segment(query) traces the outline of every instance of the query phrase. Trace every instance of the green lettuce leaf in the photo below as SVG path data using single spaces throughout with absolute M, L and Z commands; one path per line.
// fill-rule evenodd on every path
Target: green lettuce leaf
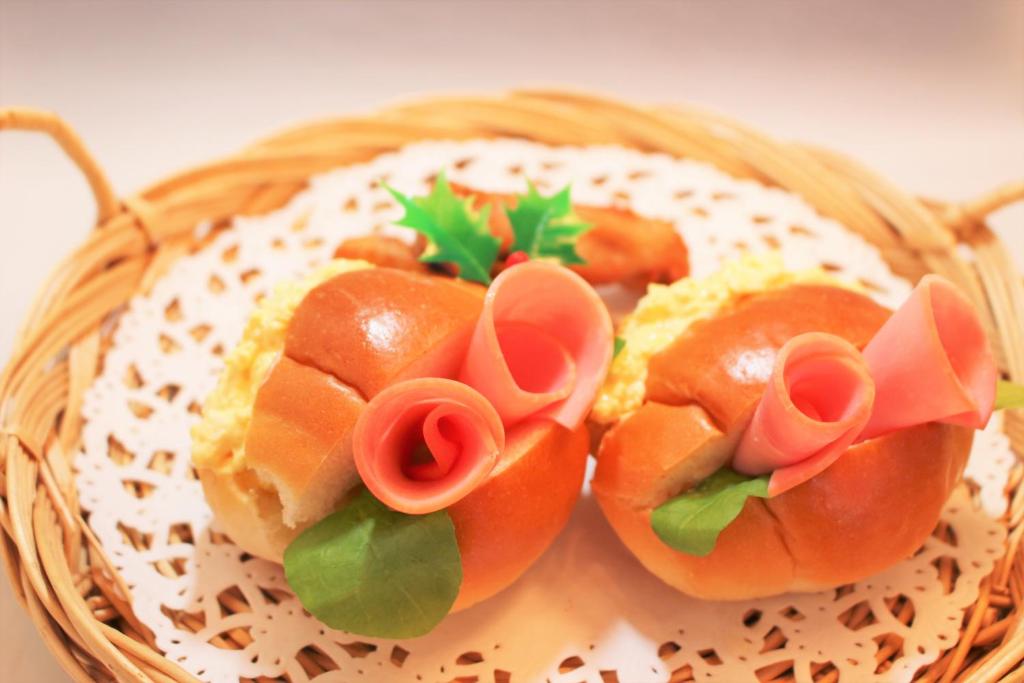
M 679 495 L 662 504 L 653 511 L 651 517 L 652 528 L 661 540 L 674 549 L 694 556 L 706 556 L 713 550 L 720 532 L 739 516 L 748 497 L 754 496 L 764 498 L 768 495 L 768 476 L 753 478 L 742 475 L 728 468 L 722 468 L 694 488 Z
M 517 196 L 517 206 L 513 209 L 505 209 L 515 237 L 510 252 L 523 251 L 529 258 L 554 258 L 566 265 L 586 263 L 576 251 L 576 243 L 580 235 L 592 226 L 579 222 L 573 214 L 569 185 L 551 197 L 541 196 L 535 186 L 527 180 L 527 194 Z
M 614 338 L 613 355 L 613 359 L 617 357 L 626 346 L 626 341 L 623 337 L 616 336 Z
M 306 609 L 327 626 L 361 635 L 390 638 L 411 638 L 427 633 L 446 616 L 457 596 L 462 579 L 462 565 L 453 524 L 447 512 L 442 510 L 425 515 L 409 515 L 390 510 L 364 488 L 350 503 L 300 534 L 285 550 L 284 567 L 287 581 Z
M 997 389 L 995 403 L 995 410 L 1014 409 L 1024 409 L 1024 385 L 1017 384 L 1003 380 L 999 380 L 997 384 Z
M 457 266 L 459 278 L 488 285 L 491 281 L 490 273 L 499 252 L 500 240 L 491 234 L 488 223 L 490 206 L 476 214 L 472 209 L 473 198 L 461 199 L 453 193 L 443 170 L 438 174 L 433 190 L 425 197 L 409 197 L 385 184 L 386 188 L 405 210 L 405 215 L 397 224 L 420 232 L 430 240 L 430 248 L 420 257 L 422 261 L 430 263 L 449 263 Z

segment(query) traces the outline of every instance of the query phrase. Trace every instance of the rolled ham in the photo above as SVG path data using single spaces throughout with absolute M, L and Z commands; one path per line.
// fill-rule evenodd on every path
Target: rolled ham
M 493 404 L 507 428 L 531 415 L 549 418 L 570 429 L 578 427 L 586 415 L 611 363 L 613 351 L 612 323 L 608 311 L 595 291 L 578 275 L 560 266 L 539 261 L 531 261 L 507 268 L 490 285 L 459 379 L 475 388 Z
M 933 421 L 951 423 L 980 429 L 986 425 L 993 410 L 998 372 L 986 334 L 974 308 L 964 295 L 949 281 L 937 275 L 927 275 L 922 279 L 909 298 L 889 319 L 865 348 L 863 353 L 876 384 L 876 397 L 874 413 L 860 438 L 865 439 L 907 427 Z
M 875 387 L 863 357 L 856 347 L 840 337 L 824 333 L 806 333 L 793 338 L 780 349 L 764 393 L 738 446 L 732 465 L 735 470 L 750 475 L 759 475 L 772 472 L 768 491 L 770 496 L 777 495 L 806 481 L 827 468 L 852 444 L 869 420 L 875 396 Z
M 453 380 L 437 378 L 422 378 L 397 383 L 376 395 L 361 415 L 354 428 L 353 445 L 355 463 L 362 480 L 374 496 L 393 509 L 410 514 L 424 514 L 447 507 L 464 497 L 489 475 L 505 445 L 505 431 L 500 418 L 487 399 L 471 387 Z

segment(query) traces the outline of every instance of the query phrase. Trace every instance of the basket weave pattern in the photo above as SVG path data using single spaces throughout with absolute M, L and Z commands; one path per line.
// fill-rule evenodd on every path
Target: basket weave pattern
M 912 280 L 935 271 L 955 281 L 977 304 L 996 347 L 1000 366 L 1011 379 L 1024 382 L 1024 287 L 1005 248 L 985 224 L 987 214 L 1024 197 L 1024 182 L 1011 184 L 973 202 L 957 205 L 913 198 L 852 161 L 824 150 L 777 142 L 744 126 L 705 113 L 675 108 L 638 108 L 607 99 L 565 93 L 531 91 L 490 98 L 435 99 L 393 108 L 367 117 L 332 120 L 301 127 L 263 141 L 234 156 L 174 176 L 121 201 L 71 128 L 53 115 L 26 109 L 0 110 L 0 129 L 33 130 L 49 134 L 82 170 L 98 204 L 97 230 L 57 267 L 37 296 L 16 340 L 14 355 L 0 378 L 0 520 L 4 532 L 0 552 L 14 591 L 65 670 L 76 680 L 190 681 L 195 680 L 154 648 L 149 631 L 133 616 L 126 588 L 88 528 L 77 503 L 71 463 L 79 439 L 82 397 L 101 365 L 116 313 L 135 294 L 146 291 L 176 258 L 202 245 L 193 228 L 203 219 L 222 225 L 234 215 L 266 213 L 285 204 L 314 173 L 368 159 L 417 140 L 519 137 L 555 145 L 615 144 L 709 162 L 737 177 L 754 179 L 799 194 L 822 214 L 837 220 L 875 244 L 895 272 Z M 1010 477 L 1011 504 L 1003 521 L 1010 530 L 1005 554 L 982 587 L 977 603 L 965 615 L 961 640 L 923 673 L 923 681 L 996 680 L 1011 673 L 1024 659 L 1024 558 L 1020 549 L 1024 526 L 1023 472 L 1019 464 Z M 1024 454 L 1024 415 L 1008 413 L 1005 427 L 1016 452 Z M 760 673 L 763 681 L 793 680 L 785 670 Z M 245 647 L 245 632 L 226 638 L 224 647 Z M 899 646 L 880 643 L 878 657 L 883 662 Z M 969 263 L 958 254 L 957 245 L 966 245 L 973 257 Z M 672 680 L 690 680 L 687 671 L 679 670 Z M 306 667 L 312 674 L 319 666 L 313 658 Z

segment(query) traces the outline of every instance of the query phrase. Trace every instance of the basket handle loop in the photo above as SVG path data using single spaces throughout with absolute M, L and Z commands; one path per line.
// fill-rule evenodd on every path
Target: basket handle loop
M 1013 203 L 1024 200 L 1024 180 L 1005 184 L 971 201 L 964 203 L 961 208 L 965 214 L 977 220 L 982 220 L 989 215 Z
M 938 202 L 927 202 L 935 211 L 940 219 L 951 229 L 959 242 L 971 243 L 985 231 L 987 216 L 1013 203 L 1024 200 L 1024 181 L 1014 181 L 1001 186 L 975 199 L 966 202 L 945 204 Z
M 0 130 L 17 130 L 39 132 L 49 135 L 82 172 L 90 186 L 97 205 L 98 219 L 96 224 L 102 224 L 119 212 L 120 205 L 107 177 L 75 131 L 63 120 L 54 113 L 28 108 L 17 107 L 0 109 Z

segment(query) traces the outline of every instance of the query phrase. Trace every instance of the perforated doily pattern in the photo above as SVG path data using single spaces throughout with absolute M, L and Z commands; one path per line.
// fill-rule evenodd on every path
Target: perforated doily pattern
M 753 671 L 792 667 L 798 681 L 812 681 L 812 672 L 834 666 L 843 680 L 905 680 L 957 640 L 962 613 L 1000 553 L 1005 531 L 993 518 L 1005 510 L 1004 488 L 1012 457 L 1006 440 L 994 425 L 978 439 L 967 472 L 980 486 L 978 508 L 962 486 L 946 508 L 941 532 L 914 557 L 865 582 L 831 592 L 738 603 L 706 603 L 679 595 L 645 572 L 615 538 L 588 494 L 583 497 L 561 538 L 525 577 L 493 600 L 447 619 L 429 636 L 406 642 L 367 640 L 328 630 L 306 614 L 288 591 L 279 566 L 249 557 L 218 532 L 189 463 L 189 430 L 220 369 L 222 354 L 238 339 L 253 301 L 277 281 L 299 276 L 327 258 L 342 239 L 373 231 L 411 239 L 406 231 L 389 225 L 400 213 L 379 184 L 382 178 L 405 192 L 422 192 L 437 169 L 446 167 L 453 180 L 480 190 L 520 192 L 526 176 L 548 191 L 572 182 L 575 201 L 596 205 L 624 205 L 645 216 L 673 221 L 689 245 L 694 276 L 702 277 L 744 250 L 779 249 L 791 269 L 823 264 L 837 276 L 860 281 L 882 302 L 894 306 L 910 288 L 890 273 L 874 249 L 791 194 L 728 177 L 708 165 L 614 148 L 551 148 L 520 141 L 427 142 L 316 178 L 283 209 L 262 217 L 237 219 L 203 250 L 180 260 L 147 296 L 135 297 L 122 317 L 101 374 L 86 397 L 83 451 L 76 461 L 81 499 L 97 537 L 131 588 L 135 612 L 168 656 L 204 681 L 229 681 L 264 675 L 306 681 L 310 671 L 331 670 L 316 680 L 434 681 L 476 676 L 481 680 L 602 682 L 613 670 L 623 682 L 663 681 L 683 669 L 699 681 L 753 680 Z M 875 654 L 887 647 L 896 658 L 878 668 Z M 226 633 L 243 649 L 224 648 Z

